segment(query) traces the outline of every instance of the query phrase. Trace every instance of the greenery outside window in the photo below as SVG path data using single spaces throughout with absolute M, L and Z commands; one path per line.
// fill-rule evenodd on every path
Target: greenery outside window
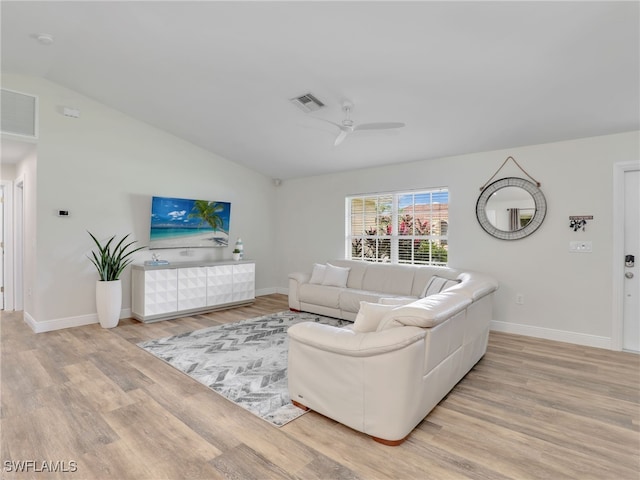
M 347 196 L 346 201 L 346 258 L 374 262 L 435 265 L 443 266 L 448 264 L 448 189 L 441 188 L 420 191 L 383 193 L 379 194 Z

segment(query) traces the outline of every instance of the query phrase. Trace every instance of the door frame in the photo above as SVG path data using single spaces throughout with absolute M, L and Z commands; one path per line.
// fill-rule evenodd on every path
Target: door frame
M 24 225 L 25 221 L 24 216 L 24 194 L 25 182 L 24 175 L 20 175 L 14 180 L 13 211 L 14 214 L 12 227 L 13 229 L 13 282 L 14 310 L 19 311 L 24 310 Z
M 13 246 L 14 242 L 13 227 L 13 182 L 6 180 L 0 180 L 3 190 L 3 231 L 4 251 L 3 274 L 4 296 L 4 311 L 14 311 L 14 250 Z
M 612 350 L 621 351 L 623 343 L 624 288 L 624 264 L 622 260 L 624 253 L 624 178 L 626 172 L 640 169 L 640 160 L 626 162 L 621 162 L 614 164 L 613 179 L 613 210 L 612 215 L 613 223 L 612 227 L 613 231 L 613 256 L 612 260 L 613 274 L 613 282 L 612 280 L 613 291 L 612 302 L 613 306 L 611 348 Z

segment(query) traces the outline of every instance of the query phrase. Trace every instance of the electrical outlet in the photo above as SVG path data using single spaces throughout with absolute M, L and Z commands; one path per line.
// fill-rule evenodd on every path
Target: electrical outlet
M 516 304 L 521 305 L 525 304 L 524 303 L 524 295 L 520 293 L 519 292 L 516 296 Z

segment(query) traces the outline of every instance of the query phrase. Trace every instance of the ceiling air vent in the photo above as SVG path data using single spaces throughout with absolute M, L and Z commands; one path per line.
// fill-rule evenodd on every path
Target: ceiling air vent
M 0 89 L 0 108 L 1 112 L 0 127 L 1 132 L 9 134 L 33 138 L 37 138 L 37 97 L 5 89 Z
M 308 93 L 306 94 L 289 100 L 297 106 L 306 113 L 312 112 L 317 110 L 325 106 L 325 105 L 312 94 Z

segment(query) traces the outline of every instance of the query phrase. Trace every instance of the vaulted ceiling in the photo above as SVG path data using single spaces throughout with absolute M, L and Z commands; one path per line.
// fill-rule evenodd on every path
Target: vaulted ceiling
M 640 129 L 640 11 L 638 2 L 568 2 L 300 1 L 278 2 L 263 1 L 22 2 L 2 1 L 2 72 L 42 76 L 270 177 L 283 179 L 402 162 L 636 130 Z M 355 105 L 351 116 L 355 122 L 405 122 L 405 128 L 352 133 L 340 146 L 333 146 L 339 128 L 320 118 L 339 124 L 342 119 L 341 103 L 348 100 Z M 310 91 L 327 106 L 313 113 L 304 113 L 288 100 Z M 34 37 L 45 32 L 53 37 L 52 45 L 42 45 Z

